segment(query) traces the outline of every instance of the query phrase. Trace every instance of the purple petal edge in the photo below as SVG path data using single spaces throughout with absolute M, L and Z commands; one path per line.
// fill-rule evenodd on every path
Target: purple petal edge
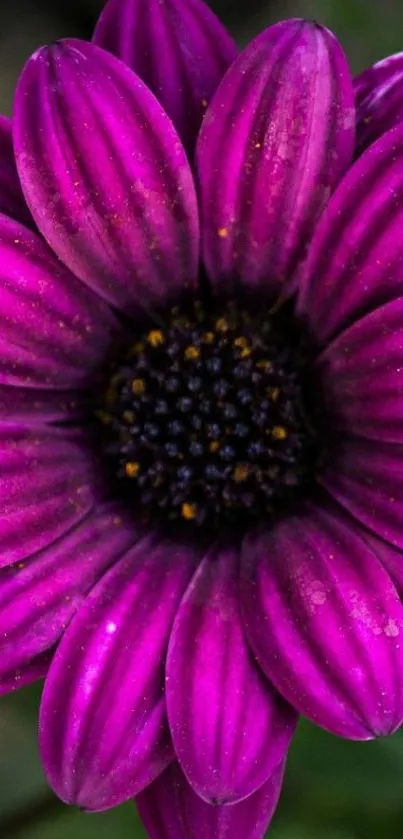
M 158 0 L 110 0 L 102 12 L 94 33 L 93 41 L 121 59 L 136 72 L 158 99 L 173 122 L 187 151 L 192 155 L 198 131 L 207 106 L 227 68 L 236 57 L 238 50 L 232 38 L 210 8 L 200 0 L 166 0 L 162 3 Z

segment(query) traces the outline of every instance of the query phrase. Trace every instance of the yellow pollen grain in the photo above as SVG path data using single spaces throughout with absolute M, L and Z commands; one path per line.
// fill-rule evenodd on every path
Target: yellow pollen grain
M 209 445 L 209 450 L 211 453 L 215 453 L 219 450 L 220 446 L 220 445 L 219 441 L 213 440 Z
M 127 477 L 132 478 L 136 478 L 140 471 L 140 465 L 138 462 L 132 461 L 134 462 L 130 462 L 126 463 L 125 468 L 125 472 Z
M 287 439 L 288 435 L 288 430 L 283 426 L 279 425 L 273 427 L 271 432 L 273 437 L 277 440 L 283 440 Z
M 233 345 L 236 347 L 243 349 L 248 347 L 248 342 L 247 338 L 243 336 L 240 336 L 234 340 Z
M 200 351 L 197 347 L 192 345 L 193 346 L 188 346 L 185 350 L 185 359 L 188 360 L 194 360 L 198 359 L 200 355 Z
M 145 392 L 145 388 L 146 389 L 144 380 L 140 378 L 137 378 L 132 382 L 131 389 L 134 395 L 141 395 Z
M 263 359 L 256 362 L 256 367 L 265 371 L 268 371 L 272 369 L 273 365 L 271 361 L 267 359 Z
M 203 98 L 201 101 L 201 104 L 203 108 L 207 108 L 208 107 L 208 103 L 207 99 Z
M 182 506 L 181 510 L 181 514 L 183 518 L 189 521 L 194 519 L 197 514 L 197 505 L 189 502 L 185 502 Z
M 207 332 L 202 335 L 202 339 L 203 343 L 207 344 L 211 344 L 214 343 L 215 337 L 213 332 Z
M 227 238 L 229 234 L 229 231 L 227 227 L 222 227 L 217 229 L 217 233 L 220 238 Z
M 103 425 L 107 425 L 111 423 L 112 421 L 112 417 L 108 412 L 100 410 L 96 412 L 97 417 L 98 417 Z
M 246 480 L 248 476 L 249 472 L 247 464 L 237 464 L 232 475 L 234 481 L 238 482 L 242 482 Z
M 135 420 L 135 416 L 134 412 L 129 410 L 125 410 L 123 413 L 123 417 L 124 421 L 128 424 L 133 424 Z
M 152 347 L 157 347 L 163 344 L 165 340 L 163 334 L 161 330 L 151 330 L 148 334 L 147 339 Z
M 226 318 L 219 318 L 216 322 L 216 328 L 218 332 L 223 332 L 223 333 L 227 332 L 229 327 Z
M 278 399 L 280 395 L 281 389 L 278 387 L 274 387 L 270 389 L 268 389 L 268 394 L 270 397 L 272 401 L 276 402 Z

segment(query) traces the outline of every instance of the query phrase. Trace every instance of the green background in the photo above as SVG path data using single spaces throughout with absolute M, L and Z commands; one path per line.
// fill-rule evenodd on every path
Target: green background
M 350 743 L 339 740 L 302 722 L 291 748 L 283 795 L 270 832 L 271 839 L 387 839 L 403 839 L 403 732 L 391 738 L 369 743 Z M 38 685 L 0 700 L 0 839 L 110 839 L 146 839 L 138 819 L 134 807 L 131 803 L 106 814 L 89 816 L 63 806 L 49 792 L 41 769 L 37 751 L 36 726 L 40 689 Z M 403 48 L 403 0 L 370 0 L 366 3 L 352 0 L 291 0 L 280 3 L 263 3 L 249 0 L 239 4 L 216 0 L 224 10 L 227 21 L 241 44 L 268 23 L 285 17 L 301 15 L 323 22 L 335 31 L 344 45 L 355 72 L 387 54 Z M 2 0 L 0 14 L 2 29 L 0 37 L 0 110 L 10 111 L 13 86 L 21 66 L 32 50 L 42 43 L 63 35 L 86 35 L 100 5 L 100 0 L 87 0 L 79 4 L 35 2 L 21 6 L 20 0 L 4 8 Z M 71 12 L 68 29 L 65 15 Z

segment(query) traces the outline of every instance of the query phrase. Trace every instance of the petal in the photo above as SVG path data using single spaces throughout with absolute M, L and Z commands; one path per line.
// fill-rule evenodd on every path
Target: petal
M 158 102 L 133 72 L 113 56 L 89 43 L 71 40 L 59 42 L 36 53 L 25 67 L 16 91 L 14 125 L 14 139 L 18 169 L 26 198 L 38 227 L 60 259 L 81 279 L 108 301 L 128 314 L 162 301 L 195 280 L 198 263 L 198 226 L 196 197 L 190 169 L 176 132 Z
M 392 128 L 399 125 L 403 118 L 403 52 L 389 57 L 373 65 L 358 76 L 354 81 L 354 89 L 356 97 L 357 121 L 357 153 L 360 154 L 387 131 Z
M 0 696 L 11 693 L 44 678 L 48 671 L 51 659 L 52 652 L 49 651 L 28 662 L 24 667 L 13 669 L 1 680 L 0 691 Z
M 378 442 L 375 447 L 372 441 L 348 439 L 345 442 L 335 445 L 318 479 L 338 502 L 351 514 L 376 534 L 400 548 L 403 548 L 403 446 Z
M 205 803 L 193 790 L 186 780 L 177 763 L 173 764 L 137 797 L 138 810 L 150 839 L 262 839 L 275 811 L 281 790 L 285 766 L 282 764 L 275 770 L 268 781 L 256 792 L 243 801 L 231 806 L 213 806 Z
M 216 16 L 202 0 L 166 0 L 162 3 L 158 0 L 109 0 L 99 19 L 93 38 L 94 42 L 123 60 L 145 83 L 158 99 L 175 126 L 187 150 L 193 152 L 196 138 L 207 104 L 228 67 L 236 57 L 238 50 L 233 40 Z
M 400 636 L 403 631 L 403 608 L 390 579 L 369 546 L 337 512 L 309 507 L 280 523 L 268 532 L 261 531 L 246 541 L 244 548 L 242 595 L 245 623 L 250 642 L 260 664 L 273 683 L 298 710 L 318 724 L 340 736 L 356 739 L 367 739 L 375 735 L 392 733 L 403 720 L 403 647 Z
M 317 24 L 291 19 L 267 29 L 250 44 L 230 68 L 213 99 L 202 126 L 197 152 L 203 227 L 203 252 L 209 275 L 216 284 L 240 280 L 252 287 L 265 288 L 270 294 L 277 293 L 290 278 L 298 260 L 302 255 L 316 219 L 352 158 L 354 141 L 354 109 L 352 83 L 345 58 L 335 38 Z
M 40 720 L 40 739 L 43 762 L 50 784 L 61 799 L 89 810 L 99 811 L 115 806 L 141 791 L 168 765 L 173 758 L 166 718 L 164 692 L 164 664 L 169 635 L 177 607 L 195 567 L 196 558 L 186 551 L 146 537 L 104 576 L 88 597 L 68 628 L 55 655 L 44 689 Z
M 33 558 L 0 571 L 0 693 L 4 693 L 8 684 L 12 683 L 11 674 L 26 667 L 42 653 L 54 645 L 83 601 L 85 595 L 107 569 L 136 542 L 136 530 L 127 514 L 123 513 L 117 505 L 101 505 L 56 542 Z
M 166 685 L 168 716 L 176 755 L 190 783 L 201 798 L 212 804 L 230 803 L 247 797 L 261 786 L 284 758 L 296 721 L 295 715 L 265 681 L 257 669 L 244 637 L 238 602 L 238 558 L 235 550 L 215 548 L 206 556 L 191 583 L 177 614 L 169 646 Z
M 403 238 L 401 234 L 403 222 L 403 125 L 386 134 L 366 151 L 348 172 L 323 214 L 311 243 L 308 258 L 298 278 L 299 296 L 298 311 L 307 321 L 319 343 L 325 343 L 364 313 L 403 294 Z
M 89 442 L 85 435 L 73 430 L 36 426 L 29 429 L 15 425 L 2 423 L 0 427 L 0 567 L 23 560 L 49 545 L 85 517 L 102 495 L 103 489 L 98 459 L 91 450 Z
M 86 407 L 86 403 L 82 391 L 47 390 L 21 386 L 10 386 L 0 384 L 0 415 L 2 422 L 12 422 L 29 426 L 51 422 L 61 423 L 83 421 Z
M 371 548 L 377 556 L 389 575 L 402 601 L 403 598 L 403 552 L 363 529 L 362 532 L 363 537 L 369 542 Z
M 318 368 L 329 392 L 334 417 L 339 428 L 358 436 L 395 443 L 403 443 L 403 297 L 381 307 L 358 321 L 338 336 L 319 357 Z
M 4 216 L 0 216 L 0 385 L 21 385 L 27 387 L 60 389 L 86 387 L 94 374 L 103 365 L 108 346 L 118 329 L 117 319 L 103 302 L 65 269 L 41 239 L 33 232 Z
M 16 167 L 12 139 L 11 121 L 0 114 L 0 212 L 12 218 L 29 226 L 33 225 L 33 221 L 24 198 Z

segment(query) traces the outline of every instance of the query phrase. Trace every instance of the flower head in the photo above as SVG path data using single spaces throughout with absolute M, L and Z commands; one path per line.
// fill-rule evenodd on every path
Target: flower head
M 134 796 L 151 839 L 261 839 L 276 806 L 291 737 L 299 712 L 338 735 L 360 740 L 394 731 L 403 721 L 403 580 L 402 239 L 403 196 L 402 59 L 379 64 L 353 83 L 340 45 L 325 28 L 298 19 L 266 29 L 238 56 L 229 36 L 201 0 L 109 0 L 90 43 L 70 39 L 39 50 L 27 63 L 17 88 L 12 126 L 0 124 L 0 449 L 1 457 L 0 688 L 3 693 L 46 674 L 40 719 L 40 746 L 47 777 L 60 798 L 89 810 L 104 810 Z

